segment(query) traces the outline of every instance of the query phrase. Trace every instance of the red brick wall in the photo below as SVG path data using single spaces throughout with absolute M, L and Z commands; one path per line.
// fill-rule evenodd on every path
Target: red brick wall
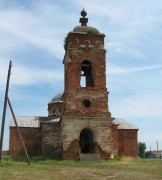
M 20 128 L 21 133 L 28 153 L 34 153 L 32 154 L 39 153 L 41 149 L 41 129 L 39 128 Z M 24 151 L 20 138 L 16 129 L 17 128 L 11 127 L 10 128 L 10 135 L 9 150 L 9 154 L 11 155 L 15 155 L 19 154 L 24 153 Z
M 132 156 L 137 157 L 138 155 L 138 149 L 137 134 L 137 130 L 131 129 L 126 130 L 122 129 L 119 129 L 118 132 L 118 154 L 121 156 Z
M 65 68 L 65 90 L 76 89 L 74 90 L 80 89 L 80 82 L 81 68 L 81 64 L 83 60 L 87 59 L 91 60 L 92 64 L 92 71 L 94 82 L 95 89 L 101 90 L 102 89 L 106 90 L 106 82 L 105 67 L 106 69 L 105 62 L 105 49 L 103 48 L 98 48 L 98 46 L 96 46 L 96 42 L 100 41 L 103 46 L 104 46 L 104 35 L 86 35 L 78 34 L 72 33 L 74 34 L 69 34 L 68 41 L 68 45 L 69 47 L 67 51 L 68 51 L 68 59 L 70 60 L 65 60 L 69 62 L 68 63 L 66 62 L 64 63 L 66 67 Z M 95 46 L 92 48 L 81 48 L 80 45 L 85 45 L 85 41 L 89 40 L 91 45 Z M 74 44 L 78 38 L 79 42 L 78 46 Z M 74 45 L 74 48 L 70 48 L 73 47 Z
M 118 134 L 119 136 L 117 126 L 118 125 L 112 124 L 112 128 L 111 126 L 112 132 L 111 130 L 112 134 L 112 143 L 113 149 L 112 153 L 114 156 L 118 155 Z
M 98 122 L 103 121 L 102 117 L 111 117 L 111 114 L 108 109 L 108 92 L 106 86 L 106 67 L 105 56 L 106 52 L 104 48 L 104 35 L 94 35 L 74 33 L 70 33 L 67 38 L 66 48 L 66 52 L 64 60 L 65 72 L 65 90 L 63 108 L 63 117 L 67 117 L 66 121 L 64 118 L 62 120 L 63 126 L 63 159 L 74 159 L 79 151 L 79 137 L 82 127 L 80 130 L 78 125 L 85 127 L 87 126 L 87 122 L 90 122 L 88 117 L 99 117 L 99 120 L 95 120 Z M 110 134 L 111 129 L 110 128 L 108 122 L 104 121 L 104 127 L 98 127 L 96 131 L 99 131 L 97 135 L 99 139 L 98 148 L 101 155 L 101 159 L 105 159 L 109 158 L 110 154 L 109 152 L 112 148 L 112 144 Z M 90 61 L 92 65 L 91 68 L 91 72 L 94 86 L 90 87 L 82 87 L 80 82 L 81 78 L 81 72 L 82 62 L 85 60 Z M 68 125 L 67 118 L 71 119 L 74 117 L 83 117 L 85 120 L 76 119 Z M 92 103 L 89 107 L 85 107 L 84 103 L 82 102 L 87 99 Z M 96 122 L 92 122 L 91 127 L 97 128 L 95 126 Z M 103 134 L 102 128 L 105 128 L 106 123 L 106 129 Z M 72 126 L 77 126 L 74 130 Z M 102 126 L 102 123 L 99 125 Z M 108 134 L 105 133 L 108 132 Z
M 79 153 L 79 139 L 76 139 L 74 140 L 70 143 L 70 145 L 66 151 L 63 151 L 63 158 L 62 156 L 63 160 L 75 160 Z
M 47 155 L 48 153 L 48 155 L 56 153 L 61 152 L 62 148 L 61 141 L 61 137 L 60 130 L 61 132 L 60 125 L 58 124 L 43 124 L 41 125 L 42 129 L 42 153 L 43 155 Z
M 90 116 L 94 117 L 101 116 L 111 116 L 111 114 L 112 113 L 108 112 L 107 98 L 107 92 L 104 93 L 99 91 L 94 92 L 94 90 L 91 90 L 86 89 L 77 92 L 75 91 L 72 91 L 68 92 L 65 96 L 64 107 L 64 111 L 63 115 L 68 116 L 74 115 L 79 116 Z M 85 99 L 89 99 L 91 102 L 91 106 L 89 107 L 85 107 L 83 103 L 83 102 Z
M 62 107 L 63 103 L 61 102 L 57 102 L 53 103 L 49 103 L 48 106 L 48 118 L 51 119 L 55 118 L 60 117 L 60 116 L 62 112 Z
M 106 86 L 106 75 L 105 54 L 106 52 L 104 48 L 104 35 L 94 35 L 70 33 L 68 37 L 68 42 L 64 61 L 65 69 L 65 93 L 63 109 L 63 115 L 68 116 L 74 115 L 79 116 L 104 116 L 111 117 L 111 113 L 108 110 L 108 94 Z M 81 68 L 83 60 L 88 60 L 92 62 L 92 74 L 94 85 L 94 87 L 81 87 L 80 83 L 81 75 Z M 83 100 L 88 99 L 91 101 L 91 106 L 87 109 L 83 104 Z

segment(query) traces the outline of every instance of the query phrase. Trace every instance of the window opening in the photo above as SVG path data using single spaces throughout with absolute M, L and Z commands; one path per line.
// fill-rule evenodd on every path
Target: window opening
M 87 99 L 83 101 L 84 106 L 86 107 L 90 107 L 91 103 L 90 100 Z
M 81 71 L 81 78 L 80 83 L 81 87 L 92 87 L 94 86 L 92 72 L 92 63 L 90 61 L 86 60 L 82 62 Z
M 81 87 L 86 87 L 86 80 L 85 76 L 81 76 L 80 83 Z

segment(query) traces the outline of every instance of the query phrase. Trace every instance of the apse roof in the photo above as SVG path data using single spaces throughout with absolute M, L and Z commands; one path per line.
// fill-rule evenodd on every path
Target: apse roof
M 62 102 L 63 93 L 60 93 L 58 94 L 52 98 L 52 101 L 51 99 L 50 103 L 61 102 Z
M 111 122 L 117 125 L 119 124 L 120 125 L 116 128 L 121 129 L 138 129 L 138 128 L 124 119 L 118 118 L 116 118 Z

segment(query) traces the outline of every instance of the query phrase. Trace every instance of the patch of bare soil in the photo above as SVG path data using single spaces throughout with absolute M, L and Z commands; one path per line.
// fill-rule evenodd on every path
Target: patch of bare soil
M 57 169 L 57 173 L 60 174 L 61 174 L 61 179 L 69 179 L 74 180 L 72 179 L 79 180 L 83 179 L 92 180 L 96 180 L 100 179 L 105 180 L 111 179 L 116 180 L 131 180 L 142 179 L 153 180 L 160 179 L 162 178 L 154 175 L 151 175 L 147 173 L 137 172 L 130 172 L 122 170 L 107 169 L 103 169 L 85 168 L 72 168 L 68 169 L 60 168 L 61 169 Z

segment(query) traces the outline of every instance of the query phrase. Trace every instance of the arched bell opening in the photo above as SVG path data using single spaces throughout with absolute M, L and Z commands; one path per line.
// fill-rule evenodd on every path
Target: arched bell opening
M 92 131 L 90 129 L 86 128 L 82 130 L 80 134 L 80 144 L 81 152 L 84 153 L 95 153 L 95 146 L 94 135 Z
M 81 87 L 94 87 L 93 77 L 92 72 L 92 62 L 88 60 L 84 60 L 81 65 L 81 76 L 80 83 Z

